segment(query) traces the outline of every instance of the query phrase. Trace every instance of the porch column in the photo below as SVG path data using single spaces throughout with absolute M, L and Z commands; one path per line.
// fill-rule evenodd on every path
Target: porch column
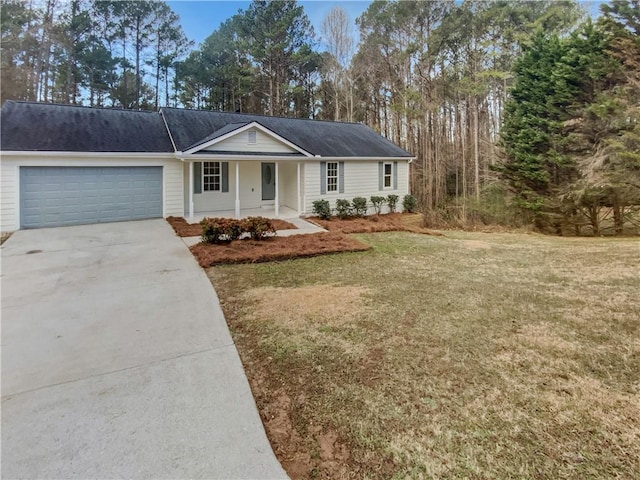
M 301 194 L 301 163 L 297 161 L 297 211 L 298 215 L 302 215 Z
M 189 218 L 192 219 L 194 211 L 194 201 L 193 197 L 194 193 L 194 165 L 191 160 L 189 163 L 189 183 L 188 202 Z
M 275 162 L 275 212 L 275 217 L 278 218 L 279 216 L 279 162 Z
M 240 177 L 239 168 L 239 161 L 236 161 L 235 164 L 235 217 L 240 218 L 240 184 L 239 175 Z

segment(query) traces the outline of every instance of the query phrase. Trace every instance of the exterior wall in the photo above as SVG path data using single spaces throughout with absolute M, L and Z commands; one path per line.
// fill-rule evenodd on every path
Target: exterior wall
M 288 207 L 295 210 L 298 208 L 297 177 L 297 162 L 280 162 L 279 167 L 279 195 L 280 205 Z
M 331 208 L 335 208 L 335 200 L 340 198 L 350 200 L 357 196 L 365 197 L 369 201 L 370 196 L 386 196 L 390 194 L 395 194 L 399 196 L 397 211 L 402 211 L 402 199 L 408 192 L 408 161 L 398 161 L 398 168 L 397 189 L 389 188 L 379 191 L 379 178 L 378 161 L 365 161 L 356 160 L 344 162 L 344 193 L 332 192 L 321 194 L 320 177 L 320 161 L 307 162 L 304 170 L 305 198 L 305 213 L 311 215 L 313 210 L 313 201 L 324 199 L 330 202 Z M 374 214 L 373 207 L 369 206 L 368 214 Z M 388 207 L 384 207 L 383 212 L 388 211 Z
M 222 211 L 235 209 L 236 187 L 236 162 L 229 161 L 229 192 L 204 192 L 200 194 L 194 194 L 194 213 Z M 240 202 L 241 208 L 257 208 L 261 206 L 262 198 L 261 185 L 261 162 L 238 162 L 240 165 Z M 189 190 L 188 165 L 185 165 L 184 186 L 185 195 L 184 200 L 184 210 L 186 215 L 188 215 L 188 194 Z
M 35 154 L 27 156 L 17 156 L 3 153 L 0 163 L 0 228 L 2 232 L 13 231 L 19 229 L 19 195 L 20 191 L 19 180 L 19 166 L 25 166 L 76 167 L 163 166 L 163 216 L 182 216 L 184 203 L 182 190 L 183 180 L 182 162 L 175 159 L 146 159 L 131 157 L 107 157 L 89 158 L 90 153 L 86 158 L 59 158 Z
M 249 130 L 241 132 L 222 141 L 201 151 L 223 151 L 246 152 L 275 153 L 298 153 L 296 150 L 286 145 L 257 129 L 249 129 Z M 248 131 L 256 131 L 256 144 L 248 144 Z

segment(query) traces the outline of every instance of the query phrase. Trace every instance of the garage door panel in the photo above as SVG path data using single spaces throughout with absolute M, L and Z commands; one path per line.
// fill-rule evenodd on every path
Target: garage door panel
M 21 228 L 29 228 L 108 222 L 162 217 L 162 167 L 20 167 Z

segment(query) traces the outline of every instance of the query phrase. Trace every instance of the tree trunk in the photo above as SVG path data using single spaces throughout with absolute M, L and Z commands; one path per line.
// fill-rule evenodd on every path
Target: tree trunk
M 599 217 L 600 205 L 593 205 L 588 207 L 590 223 L 592 227 L 594 236 L 600 236 L 600 221 Z
M 478 105 L 477 99 L 474 96 L 473 101 L 473 107 L 474 115 L 473 117 L 474 123 L 474 186 L 476 199 L 479 200 L 480 196 L 480 188 L 479 165 L 479 138 Z
M 141 41 L 141 19 L 138 15 L 136 18 L 136 43 L 135 47 L 136 51 L 135 53 L 136 57 L 136 64 L 135 89 L 136 93 L 135 104 L 135 108 L 138 109 L 140 108 L 141 79 L 140 72 L 140 67 Z
M 622 209 L 617 195 L 615 195 L 613 201 L 614 228 L 615 234 L 617 236 L 622 236 L 624 229 L 624 219 Z

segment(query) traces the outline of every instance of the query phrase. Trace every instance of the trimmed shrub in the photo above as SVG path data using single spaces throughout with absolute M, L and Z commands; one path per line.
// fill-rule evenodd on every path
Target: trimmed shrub
M 344 219 L 352 215 L 351 203 L 349 200 L 343 199 L 337 199 L 336 202 L 336 209 L 335 207 L 336 214 L 340 219 Z
M 364 197 L 355 197 L 352 202 L 354 214 L 359 217 L 365 216 L 367 213 L 367 199 Z
M 408 194 L 404 196 L 403 201 L 403 210 L 408 213 L 414 213 L 416 209 L 417 205 L 416 199 L 412 195 Z
M 370 200 L 373 205 L 376 215 L 380 215 L 382 208 L 382 207 L 386 201 L 386 197 L 380 196 L 372 196 L 371 195 Z
M 206 243 L 212 243 L 217 244 L 237 240 L 243 234 L 243 227 L 241 221 L 233 219 L 219 218 L 204 218 L 200 223 L 202 229 L 201 240 Z
M 317 200 L 312 203 L 313 209 L 312 208 L 313 213 L 319 217 L 324 220 L 329 220 L 331 216 L 331 210 L 329 202 L 326 200 Z
M 244 232 L 244 226 L 242 220 L 237 220 L 229 219 L 224 225 L 224 233 L 228 241 L 238 240 Z
M 276 234 L 276 231 L 271 221 L 264 217 L 259 216 L 255 217 L 248 217 L 242 221 L 245 232 L 249 234 L 252 239 L 257 240 L 261 240 L 265 238 L 269 234 Z
M 389 208 L 389 213 L 394 213 L 396 210 L 397 203 L 399 199 L 399 195 L 391 194 L 387 196 L 387 204 Z

